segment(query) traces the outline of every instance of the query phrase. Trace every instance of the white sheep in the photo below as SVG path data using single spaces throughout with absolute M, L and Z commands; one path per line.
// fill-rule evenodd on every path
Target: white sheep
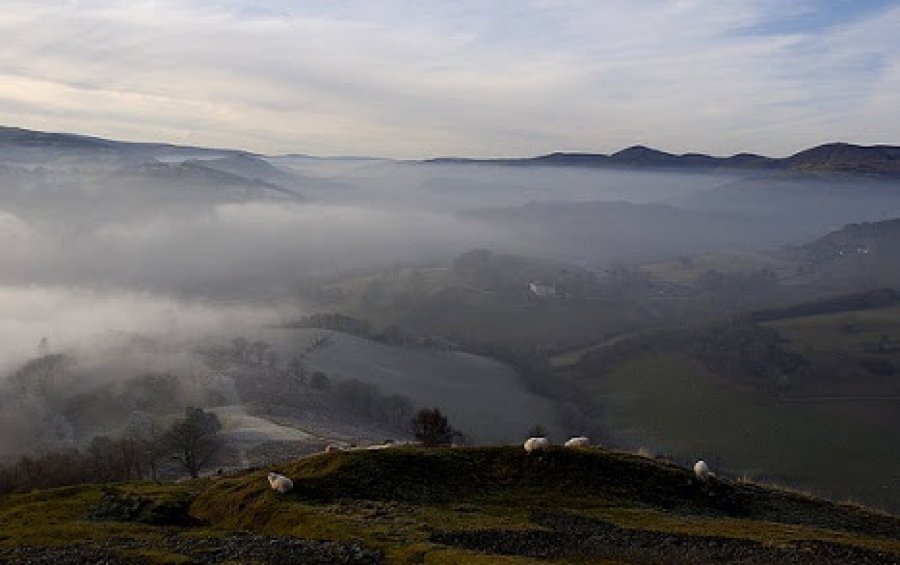
M 284 494 L 292 490 L 293 486 L 293 481 L 288 477 L 272 472 L 268 473 L 268 480 L 271 488 L 282 494 Z
M 529 454 L 534 452 L 541 453 L 545 452 L 549 448 L 550 444 L 549 440 L 545 437 L 529 437 L 524 443 L 524 450 Z
M 564 445 L 567 448 L 579 448 L 590 447 L 590 442 L 589 438 L 582 436 L 573 437 L 566 441 Z
M 702 482 L 707 482 L 711 475 L 709 468 L 706 462 L 702 460 L 698 460 L 693 466 L 693 470 L 696 478 Z

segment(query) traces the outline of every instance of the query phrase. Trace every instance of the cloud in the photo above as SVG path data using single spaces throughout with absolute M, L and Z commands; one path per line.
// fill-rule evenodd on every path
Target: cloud
M 3 250 L 0 254 L 0 270 L 8 272 L 26 268 L 34 262 L 36 257 L 46 256 L 48 240 L 26 221 L 15 214 L 0 209 L 0 239 L 3 243 Z
M 23 240 L 26 241 L 33 236 L 33 232 L 29 226 L 20 218 L 13 214 L 0 210 L 0 237 L 5 241 L 14 243 L 10 247 L 16 249 Z
M 777 155 L 832 138 L 870 143 L 896 131 L 896 115 L 877 101 L 894 85 L 888 78 L 900 57 L 896 36 L 900 7 L 878 4 L 875 11 L 841 11 L 810 1 L 785 6 L 773 0 L 722 1 L 700 0 L 633 2 L 536 1 L 532 2 L 320 2 L 130 2 L 104 1 L 36 3 L 12 0 L 0 16 L 5 48 L 0 57 L 0 111 L 21 117 L 22 125 L 81 131 L 118 137 L 244 147 L 263 151 L 420 156 L 440 154 L 526 154 L 558 149 L 613 150 L 639 141 L 677 151 L 700 150 L 724 153 L 747 149 Z M 833 9 L 832 18 L 809 16 Z M 787 25 L 795 21 L 813 21 L 806 27 Z
M 3 313 L 0 323 L 0 372 L 5 372 L 36 356 L 40 339 L 47 338 L 53 351 L 97 352 L 115 349 L 132 336 L 138 334 L 163 340 L 163 345 L 189 350 L 192 344 L 209 335 L 238 334 L 244 329 L 282 320 L 277 306 L 255 303 L 220 303 L 177 299 L 169 296 L 131 290 L 47 285 L 12 286 L 3 284 L 0 288 L 0 309 Z
M 331 276 L 348 270 L 422 261 L 441 262 L 473 246 L 511 239 L 505 231 L 457 217 L 452 208 L 442 211 L 414 207 L 411 202 L 414 190 L 393 191 L 383 190 L 363 203 L 327 204 L 261 200 L 225 203 L 215 199 L 222 196 L 211 191 L 200 205 L 187 195 L 181 206 L 145 198 L 150 188 L 137 189 L 121 183 L 99 187 L 95 178 L 71 172 L 63 188 L 42 187 L 18 194 L 26 219 L 0 209 L 0 234 L 10 246 L 0 255 L 0 284 L 63 284 L 139 288 L 159 292 L 205 296 L 224 296 L 289 293 L 298 280 L 319 276 Z M 76 186 L 92 186 L 99 191 L 96 195 L 83 195 L 76 206 L 61 194 L 77 192 Z M 164 185 L 153 185 L 152 189 L 167 195 Z M 465 196 L 448 197 L 445 202 L 465 200 Z
M 168 288 L 175 286 L 206 288 L 211 284 L 225 284 L 238 290 L 244 283 L 253 289 L 260 284 L 281 286 L 306 277 L 328 275 L 356 268 L 365 268 L 453 255 L 480 241 L 490 241 L 497 236 L 495 230 L 445 214 L 339 205 L 288 205 L 281 203 L 251 202 L 242 204 L 217 205 L 210 214 L 203 213 L 186 219 L 159 218 L 143 223 L 106 226 L 97 232 L 101 248 L 124 260 L 116 268 L 124 266 L 130 282 L 154 281 Z M 111 265 L 106 258 L 102 265 Z
M 197 348 L 238 335 L 250 335 L 261 326 L 285 321 L 296 314 L 295 305 L 288 302 L 229 303 L 185 300 L 159 294 L 120 289 L 100 289 L 55 285 L 5 286 L 0 286 L 0 418 L 0 462 L 16 453 L 70 445 L 73 440 L 89 439 L 97 430 L 83 423 L 103 419 L 108 432 L 122 423 L 116 421 L 116 412 L 128 404 L 117 404 L 102 392 L 77 413 L 66 412 L 80 394 L 100 390 L 116 394 L 129 379 L 150 373 L 175 375 L 179 377 L 179 402 L 194 405 L 206 399 L 211 387 L 221 380 L 197 353 Z M 54 371 L 47 388 L 40 393 L 22 392 L 16 379 L 7 379 L 25 363 L 49 352 L 66 354 L 68 370 Z M 80 427 L 73 425 L 77 419 L 83 419 Z

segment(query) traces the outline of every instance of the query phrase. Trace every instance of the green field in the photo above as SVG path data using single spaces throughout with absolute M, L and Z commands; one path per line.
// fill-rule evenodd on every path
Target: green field
M 767 324 L 777 329 L 790 341 L 790 347 L 813 362 L 817 372 L 797 383 L 798 393 L 812 396 L 886 398 L 894 398 L 893 403 L 887 400 L 871 407 L 877 412 L 900 413 L 900 306 L 894 306 L 780 320 Z M 889 363 L 896 368 L 892 374 L 874 374 L 863 365 L 867 361 Z M 893 425 L 900 425 L 896 418 Z
M 319 301 L 315 309 L 322 312 L 335 312 L 370 321 L 380 327 L 395 325 L 422 335 L 439 335 L 517 347 L 539 346 L 551 351 L 563 351 L 596 343 L 599 339 L 643 326 L 651 317 L 641 308 L 617 298 L 536 298 L 528 292 L 527 279 L 523 280 L 520 288 L 498 290 L 476 286 L 460 279 L 451 269 L 403 269 L 344 280 L 327 287 L 334 298 Z
M 732 473 L 765 478 L 831 495 L 836 494 L 877 506 L 900 509 L 900 427 L 887 428 L 879 421 L 836 408 L 832 404 L 779 403 L 715 379 L 696 363 L 682 356 L 655 354 L 637 358 L 618 367 L 606 377 L 584 383 L 605 404 L 608 426 L 631 444 L 689 459 L 704 458 Z
M 700 277 L 709 270 L 713 270 L 728 274 L 750 272 L 765 269 L 773 271 L 780 277 L 789 277 L 795 269 L 795 265 L 788 261 L 772 254 L 746 252 L 748 253 L 710 254 L 700 254 L 673 260 L 652 263 L 641 266 L 641 270 L 649 274 L 655 279 L 671 283 L 690 285 L 695 284 Z
M 886 307 L 793 318 L 772 322 L 771 325 L 787 333 L 789 338 L 798 342 L 799 347 L 828 349 L 849 348 L 861 349 L 864 343 L 878 341 L 883 335 L 892 340 L 900 340 L 900 304 Z

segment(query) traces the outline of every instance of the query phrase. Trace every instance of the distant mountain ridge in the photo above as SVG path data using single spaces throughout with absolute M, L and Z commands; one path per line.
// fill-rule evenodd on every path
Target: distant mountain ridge
M 124 156 L 141 155 L 145 153 L 158 154 L 162 151 L 169 151 L 175 154 L 189 154 L 194 157 L 254 156 L 254 153 L 240 150 L 211 148 L 166 143 L 118 141 L 72 133 L 45 132 L 16 127 L 0 126 L 0 151 L 14 149 L 53 149 L 59 151 L 97 151 L 107 154 Z
M 865 146 L 836 142 L 813 147 L 784 158 L 774 158 L 742 152 L 725 158 L 699 153 L 674 154 L 641 145 L 632 146 L 611 154 L 567 152 L 556 152 L 533 157 L 491 158 L 439 157 L 414 162 L 436 164 L 482 164 L 516 166 L 544 166 L 641 168 L 683 170 L 763 170 L 840 173 L 879 176 L 900 176 L 900 146 L 881 145 Z M 15 127 L 0 126 L 0 160 L 28 157 L 36 150 L 51 150 L 62 155 L 90 152 L 110 157 L 138 160 L 162 154 L 189 158 L 224 159 L 216 168 L 249 167 L 251 158 L 263 156 L 250 151 L 147 142 L 124 142 L 77 134 L 44 132 Z M 261 180 L 272 181 L 272 171 L 259 169 Z
M 273 157 L 315 160 L 333 160 L 356 161 L 383 160 L 379 157 L 363 156 L 316 156 L 296 153 L 267 155 L 260 153 L 241 149 L 209 147 L 162 142 L 145 142 L 123 141 L 66 132 L 48 132 L 0 125 L 0 161 L 16 160 L 20 156 L 30 157 L 38 150 L 58 156 L 82 155 L 89 152 L 109 157 L 114 157 L 140 161 L 161 156 L 176 158 L 197 159 L 207 160 L 214 159 L 222 161 L 216 167 L 247 167 L 252 159 Z M 263 175 L 271 175 L 272 171 L 259 169 Z
M 177 145 L 165 143 L 123 142 L 69 133 L 52 133 L 0 126 L 0 168 L 19 165 L 64 166 L 88 162 L 100 167 L 105 171 L 103 178 L 115 183 L 126 182 L 156 186 L 160 183 L 186 190 L 233 190 L 235 194 L 251 192 L 261 195 L 287 197 L 296 200 L 307 200 L 300 191 L 312 185 L 327 185 L 327 183 L 274 166 L 262 157 L 246 151 Z
M 535 157 L 484 159 L 458 158 L 438 158 L 422 161 L 433 164 L 484 164 L 518 166 L 556 166 L 648 168 L 690 170 L 697 169 L 772 170 L 779 171 L 836 172 L 854 174 L 900 176 L 900 147 L 884 145 L 862 146 L 845 143 L 829 143 L 805 150 L 784 158 L 773 158 L 747 153 L 742 153 L 726 157 L 717 157 L 698 153 L 674 154 L 639 145 L 629 147 L 613 154 L 556 152 Z

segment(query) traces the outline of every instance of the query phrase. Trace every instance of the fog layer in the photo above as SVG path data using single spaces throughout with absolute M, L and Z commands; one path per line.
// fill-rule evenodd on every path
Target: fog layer
M 681 172 L 408 163 L 374 159 L 265 158 L 241 153 L 144 146 L 123 150 L 70 139 L 72 146 L 11 148 L 0 156 L 0 338 L 0 371 L 7 376 L 31 358 L 59 352 L 77 363 L 66 396 L 149 372 L 186 374 L 211 379 L 215 373 L 194 355 L 197 347 L 215 336 L 221 341 L 305 314 L 297 291 L 314 280 L 401 265 L 443 266 L 473 247 L 564 260 L 598 272 L 614 261 L 635 263 L 698 253 L 769 248 L 804 241 L 846 223 L 900 216 L 900 191 L 895 183 L 855 177 Z M 5 397 L 7 437 L 66 437 L 48 405 L 14 395 Z M 435 398 L 418 386 L 419 398 Z M 40 421 L 39 431 L 20 431 Z

